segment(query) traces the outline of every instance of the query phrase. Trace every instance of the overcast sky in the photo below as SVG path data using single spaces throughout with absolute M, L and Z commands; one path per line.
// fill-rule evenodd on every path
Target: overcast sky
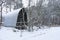
M 29 2 L 29 0 L 22 0 L 23 6 L 26 7 L 28 6 Z M 31 5 L 31 6 L 36 4 L 37 0 L 32 0 Z
M 29 3 L 29 0 L 22 0 L 22 2 L 24 7 L 27 7 Z M 36 5 L 37 2 L 37 0 L 32 0 L 31 4 L 29 5 L 32 6 L 32 5 Z M 46 0 L 44 1 L 43 5 L 45 5 L 48 4 L 48 0 Z M 39 0 L 38 0 L 39 1 Z
M 28 4 L 29 0 L 22 0 L 23 6 L 26 7 L 27 7 L 29 3 Z

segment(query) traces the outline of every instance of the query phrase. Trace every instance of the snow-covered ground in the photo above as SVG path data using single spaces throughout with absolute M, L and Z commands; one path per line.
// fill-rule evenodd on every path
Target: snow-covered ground
M 17 30 L 17 32 L 13 32 L 13 30 L 16 30 L 12 28 L 2 27 L 0 30 L 0 40 L 60 40 L 60 27 L 53 27 L 45 29 L 40 29 L 36 31 L 31 32 L 25 31 L 22 32 L 22 36 L 21 33 L 21 31 Z

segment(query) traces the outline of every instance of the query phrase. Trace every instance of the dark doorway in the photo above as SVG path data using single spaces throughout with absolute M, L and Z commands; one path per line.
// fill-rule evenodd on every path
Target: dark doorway
M 22 8 L 19 12 L 17 19 L 17 21 L 16 26 L 20 26 L 27 25 L 27 14 L 24 8 Z

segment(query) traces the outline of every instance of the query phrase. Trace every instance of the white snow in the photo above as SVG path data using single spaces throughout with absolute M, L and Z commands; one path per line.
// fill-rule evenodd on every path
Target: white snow
M 40 29 L 36 31 L 31 32 L 25 31 L 22 32 L 22 38 L 21 35 L 21 31 L 17 30 L 19 32 L 14 32 L 12 31 L 17 29 L 12 28 L 2 27 L 0 30 L 0 40 L 60 40 L 60 27 L 53 27 L 44 29 Z
M 16 26 L 16 23 L 19 11 L 21 10 L 21 8 L 16 10 L 15 10 L 6 14 L 4 17 L 5 18 L 4 22 L 4 26 Z

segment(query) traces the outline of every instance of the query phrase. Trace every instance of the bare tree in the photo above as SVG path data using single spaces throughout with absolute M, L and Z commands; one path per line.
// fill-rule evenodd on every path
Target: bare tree
M 4 2 L 5 4 L 5 2 L 1 0 L 0 2 L 1 12 L 0 10 L 1 14 L 0 17 L 1 15 L 0 20 L 0 24 L 2 27 L 2 11 L 3 7 L 2 6 Z

